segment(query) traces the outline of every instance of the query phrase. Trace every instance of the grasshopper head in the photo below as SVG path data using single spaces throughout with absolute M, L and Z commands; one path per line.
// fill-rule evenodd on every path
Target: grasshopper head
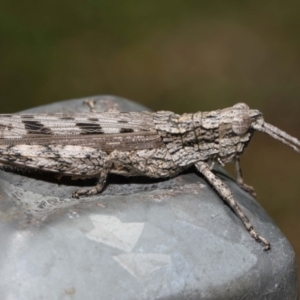
M 238 103 L 232 107 L 236 110 L 232 122 L 232 129 L 234 133 L 241 136 L 248 132 L 248 131 L 252 129 L 265 133 L 269 135 L 275 139 L 280 141 L 288 146 L 292 148 L 297 152 L 300 153 L 300 142 L 297 138 L 293 137 L 285 132 L 274 126 L 270 124 L 265 122 L 262 113 L 258 110 L 249 109 L 247 105 L 243 103 Z
M 266 133 L 267 134 L 278 140 L 292 148 L 297 152 L 300 153 L 300 141 L 274 126 L 265 122 L 262 113 L 258 110 L 250 109 L 245 103 L 239 103 L 230 108 L 225 109 L 221 112 L 222 116 L 219 132 L 220 132 L 220 146 L 219 157 L 224 163 L 228 162 L 241 155 L 251 138 L 255 130 Z
M 261 113 L 257 110 L 250 110 L 246 104 L 242 103 L 238 103 L 232 107 L 224 109 L 220 111 L 219 136 L 219 149 L 218 156 L 224 164 L 225 163 L 229 162 L 240 156 L 250 141 L 254 131 L 251 124 L 258 122 L 263 122 L 263 118 Z

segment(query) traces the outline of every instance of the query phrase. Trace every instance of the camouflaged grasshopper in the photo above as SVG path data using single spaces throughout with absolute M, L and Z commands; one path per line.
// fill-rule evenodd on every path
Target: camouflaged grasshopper
M 232 161 L 236 164 L 237 182 L 241 188 L 255 196 L 254 189 L 243 182 L 239 159 L 250 140 L 255 130 L 265 133 L 289 146 L 299 153 L 300 141 L 275 127 L 265 122 L 261 111 L 249 109 L 245 103 L 239 103 L 231 107 L 220 110 L 179 115 L 169 111 L 149 112 L 130 112 L 80 113 L 68 114 L 64 113 L 50 114 L 6 114 L 0 115 L 0 167 L 4 168 L 41 170 L 55 173 L 59 176 L 70 176 L 74 178 L 83 178 L 98 177 L 98 184 L 91 189 L 81 189 L 73 193 L 73 197 L 95 195 L 103 190 L 108 173 L 113 173 L 125 176 L 147 176 L 155 178 L 163 178 L 175 176 L 184 170 L 193 166 L 204 176 L 226 203 L 231 207 L 241 220 L 251 235 L 255 240 L 264 244 L 264 250 L 270 249 L 270 243 L 256 232 L 251 223 L 237 203 L 228 187 L 211 170 L 212 164 L 217 161 L 222 165 Z

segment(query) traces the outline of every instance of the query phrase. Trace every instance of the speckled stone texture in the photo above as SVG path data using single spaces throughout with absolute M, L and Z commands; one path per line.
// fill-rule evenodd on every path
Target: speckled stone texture
M 36 173 L 16 174 L 1 171 L 0 176 L 0 299 L 131 299 L 297 299 L 298 289 L 295 256 L 290 244 L 269 217 L 254 199 L 238 187 L 222 169 L 218 168 L 214 171 L 231 189 L 237 200 L 260 234 L 270 240 L 272 247 L 270 251 L 264 252 L 262 246 L 254 241 L 236 216 L 194 169 L 170 180 L 156 180 L 144 178 L 125 178 L 117 176 L 110 176 L 103 194 L 88 198 L 72 199 L 71 194 L 80 186 L 94 185 L 94 180 L 83 181 L 57 180 L 53 175 Z M 111 96 L 92 97 L 98 100 L 96 110 L 118 109 L 124 111 L 139 111 L 147 109 L 125 99 Z M 82 104 L 83 98 L 35 108 L 30 112 L 65 112 L 88 111 L 88 107 Z M 28 208 L 36 207 L 36 215 L 27 215 Z

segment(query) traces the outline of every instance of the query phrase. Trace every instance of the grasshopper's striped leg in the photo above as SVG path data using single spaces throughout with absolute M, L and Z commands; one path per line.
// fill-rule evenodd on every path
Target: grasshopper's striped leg
M 204 162 L 199 162 L 194 165 L 199 171 L 207 180 L 214 188 L 223 199 L 234 211 L 241 220 L 249 232 L 252 237 L 258 242 L 262 242 L 264 245 L 264 250 L 269 250 L 271 246 L 269 242 L 255 231 L 251 223 L 248 218 L 241 209 L 234 198 L 231 191 L 227 186 L 227 185 L 223 183 L 221 179 L 220 179 L 212 173 L 208 165 Z

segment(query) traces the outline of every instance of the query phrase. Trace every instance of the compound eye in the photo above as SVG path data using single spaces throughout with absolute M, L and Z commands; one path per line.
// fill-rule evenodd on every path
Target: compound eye
M 251 124 L 251 120 L 247 110 L 238 110 L 237 109 L 236 114 L 233 118 L 232 125 L 232 129 L 234 133 L 240 136 L 245 135 L 248 131 L 250 128 Z

